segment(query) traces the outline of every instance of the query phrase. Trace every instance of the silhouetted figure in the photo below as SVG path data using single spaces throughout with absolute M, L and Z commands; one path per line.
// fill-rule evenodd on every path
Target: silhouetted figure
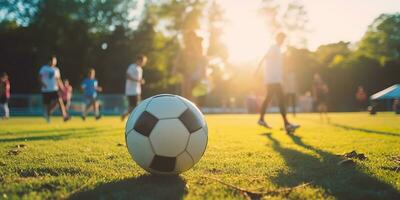
M 366 106 L 368 98 L 367 99 L 367 95 L 363 87 L 362 86 L 358 86 L 355 96 L 357 102 L 357 106 L 359 111 L 365 111 Z

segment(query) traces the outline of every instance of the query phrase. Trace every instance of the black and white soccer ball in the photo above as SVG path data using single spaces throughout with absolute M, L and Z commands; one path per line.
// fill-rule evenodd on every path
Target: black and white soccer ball
M 179 174 L 189 169 L 193 166 L 200 160 L 204 153 L 207 145 L 208 137 L 208 131 L 206 122 L 204 117 L 200 110 L 190 101 L 180 96 L 168 94 L 163 94 L 148 98 L 141 102 L 135 109 L 130 116 L 126 124 L 126 131 L 125 133 L 128 150 L 135 162 L 144 169 L 150 173 L 163 174 Z

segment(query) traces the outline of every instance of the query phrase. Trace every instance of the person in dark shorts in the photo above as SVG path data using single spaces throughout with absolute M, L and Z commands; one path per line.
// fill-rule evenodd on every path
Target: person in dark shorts
M 69 121 L 70 117 L 66 109 L 61 97 L 59 95 L 59 90 L 64 88 L 61 78 L 60 71 L 58 67 L 56 67 L 57 63 L 57 59 L 55 56 L 51 56 L 48 64 L 42 66 L 39 72 L 39 79 L 41 86 L 41 90 L 43 98 L 43 102 L 45 109 L 44 116 L 47 122 L 50 122 L 50 116 L 58 104 L 60 108 L 64 121 Z
M 135 63 L 129 65 L 128 69 L 126 73 L 126 79 L 125 94 L 127 97 L 129 104 L 127 111 L 126 111 L 121 117 L 122 122 L 133 110 L 138 104 L 140 102 L 141 98 L 141 94 L 142 90 L 141 87 L 145 82 L 143 78 L 143 70 L 142 68 L 146 65 L 147 61 L 147 57 L 143 55 L 139 55 L 136 59 Z
M 101 118 L 101 115 L 99 107 L 98 96 L 98 92 L 102 91 L 102 87 L 98 86 L 98 82 L 95 77 L 95 69 L 91 68 L 88 73 L 88 77 L 82 82 L 81 87 L 84 92 L 85 103 L 85 107 L 82 113 L 82 119 L 85 120 L 88 112 L 90 108 L 93 108 L 95 119 L 97 120 Z
M 3 119 L 9 119 L 10 116 L 8 104 L 10 97 L 10 85 L 9 78 L 7 73 L 3 73 L 0 78 L 0 106 L 2 109 L 4 113 Z
M 276 36 L 276 44 L 271 46 L 268 52 L 263 58 L 260 63 L 256 72 L 258 72 L 262 65 L 264 64 L 264 75 L 267 92 L 265 99 L 261 106 L 260 115 L 258 122 L 259 125 L 268 128 L 272 128 L 264 121 L 264 116 L 268 105 L 271 101 L 274 96 L 278 98 L 280 112 L 284 123 L 284 127 L 288 134 L 293 132 L 301 126 L 292 124 L 288 121 L 286 113 L 286 99 L 282 88 L 283 82 L 283 55 L 281 51 L 281 47 L 284 42 L 286 37 L 284 33 L 278 33 Z
M 327 84 L 322 80 L 321 76 L 317 73 L 315 75 L 314 73 L 313 88 L 313 95 L 314 97 L 317 110 L 320 114 L 320 118 L 322 122 L 324 119 L 324 117 L 328 123 L 330 120 L 327 114 L 328 110 L 327 98 L 329 89 L 328 88 Z

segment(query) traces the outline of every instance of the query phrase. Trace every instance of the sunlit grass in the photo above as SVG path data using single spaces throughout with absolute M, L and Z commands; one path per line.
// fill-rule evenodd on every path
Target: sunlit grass
M 51 124 L 46 124 L 42 118 L 14 118 L 8 121 L 0 121 L 0 198 L 23 198 L 27 199 L 60 198 L 78 198 L 82 199 L 95 198 L 122 199 L 143 198 L 158 199 L 163 198 L 178 199 L 182 198 L 195 199 L 242 199 L 254 196 L 231 186 L 239 187 L 250 192 L 266 191 L 263 198 L 324 199 L 328 198 L 347 199 L 395 199 L 399 197 L 400 185 L 400 171 L 395 170 L 400 164 L 394 161 L 396 156 L 400 158 L 400 117 L 390 113 L 380 114 L 374 117 L 361 113 L 341 114 L 331 114 L 331 123 L 322 123 L 316 114 L 301 114 L 292 120 L 302 125 L 295 136 L 290 137 L 281 130 L 282 123 L 278 115 L 269 115 L 266 119 L 275 129 L 267 130 L 255 125 L 257 115 L 207 115 L 209 126 L 209 139 L 207 151 L 201 161 L 192 169 L 178 177 L 158 177 L 149 175 L 133 162 L 125 147 L 124 124 L 116 117 L 106 117 L 99 121 L 90 118 L 86 123 L 75 117 L 70 123 L 63 123 L 60 118 L 55 118 Z M 354 150 L 367 155 L 368 159 L 364 161 L 355 160 L 355 164 L 337 165 L 343 158 L 337 155 Z M 297 186 L 305 183 L 311 184 L 288 191 L 283 189 Z

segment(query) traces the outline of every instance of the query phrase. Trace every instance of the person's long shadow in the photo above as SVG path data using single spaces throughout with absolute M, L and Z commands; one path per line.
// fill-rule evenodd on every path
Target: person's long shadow
M 270 133 L 263 133 L 272 143 L 272 148 L 280 154 L 289 168 L 289 173 L 281 172 L 271 180 L 278 185 L 285 187 L 292 187 L 303 183 L 310 182 L 315 186 L 324 189 L 325 193 L 329 194 L 338 199 L 400 199 L 400 193 L 392 186 L 366 174 L 361 171 L 355 166 L 340 166 L 336 164 L 342 159 L 338 156 L 306 144 L 302 141 L 300 137 L 294 135 L 290 136 L 294 143 L 304 148 L 315 152 L 318 156 L 314 156 L 291 149 L 282 147 L 279 141 L 272 137 Z
M 135 178 L 131 178 L 104 184 L 98 186 L 93 189 L 78 192 L 71 195 L 68 199 L 72 200 L 79 199 L 147 199 L 169 199 L 174 200 L 183 199 L 183 198 L 187 192 L 185 188 L 186 188 L 186 184 L 184 180 L 179 176 L 158 176 L 146 174 Z
M 44 131 L 45 135 L 36 135 L 36 132 L 34 132 L 33 137 L 29 131 L 25 133 L 27 135 L 22 135 L 22 137 L 8 138 L 2 138 L 0 139 L 0 143 L 15 142 L 39 141 L 46 140 L 62 140 L 76 138 L 93 137 L 93 136 L 111 131 L 115 131 L 112 129 L 95 129 L 89 128 L 79 129 L 73 128 L 71 129 L 57 130 L 53 132 L 49 131 Z
M 346 125 L 334 123 L 330 123 L 330 125 L 347 130 L 353 130 L 362 132 L 367 133 L 377 134 L 393 136 L 400 137 L 400 133 L 389 132 L 373 130 L 369 129 L 354 127 Z

